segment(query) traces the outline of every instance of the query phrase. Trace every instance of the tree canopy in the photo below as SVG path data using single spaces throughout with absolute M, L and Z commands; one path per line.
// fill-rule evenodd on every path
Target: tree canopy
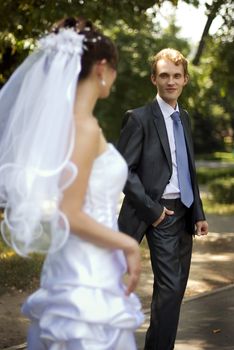
M 157 19 L 158 11 L 164 0 L 91 0 L 5 0 L 0 2 L 0 86 L 4 84 L 11 73 L 22 61 L 34 46 L 35 40 L 50 27 L 57 20 L 66 16 L 83 16 L 90 19 L 116 42 L 120 55 L 117 80 L 110 98 L 99 102 L 96 109 L 97 114 L 108 138 L 113 141 L 118 138 L 122 117 L 127 109 L 134 108 L 151 100 L 157 92 L 150 82 L 150 57 L 164 47 L 172 47 L 182 51 L 185 56 L 193 57 L 190 66 L 190 83 L 184 90 L 180 100 L 190 113 L 192 120 L 196 150 L 202 152 L 225 149 L 233 150 L 234 110 L 233 90 L 234 70 L 233 66 L 234 52 L 234 4 L 232 0 L 214 0 L 206 2 L 207 22 L 204 28 L 199 45 L 195 50 L 187 40 L 179 38 L 179 29 L 175 24 L 175 19 L 171 18 L 168 26 L 164 31 Z M 216 16 L 222 16 L 223 24 L 216 34 L 211 36 L 209 30 Z M 199 7 L 201 0 L 183 0 L 188 4 Z M 177 0 L 171 0 L 172 5 L 177 6 Z M 153 11 L 146 11 L 153 6 Z

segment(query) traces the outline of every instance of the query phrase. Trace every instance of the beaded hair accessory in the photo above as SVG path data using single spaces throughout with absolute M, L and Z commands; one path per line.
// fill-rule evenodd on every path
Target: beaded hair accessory
M 80 34 L 79 35 L 72 29 L 66 29 L 62 28 L 64 29 L 60 29 L 58 34 L 52 33 L 43 38 L 40 39 L 38 45 L 40 49 L 45 50 L 49 52 L 56 52 L 60 51 L 69 54 L 75 54 L 82 55 L 83 49 L 83 43 L 85 39 L 84 35 Z

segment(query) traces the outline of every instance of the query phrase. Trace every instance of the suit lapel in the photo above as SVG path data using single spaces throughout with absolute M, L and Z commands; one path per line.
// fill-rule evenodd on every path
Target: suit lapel
M 165 123 L 164 118 L 162 114 L 161 110 L 156 99 L 152 102 L 152 110 L 154 122 L 158 135 L 165 153 L 170 169 L 171 173 L 172 171 L 172 162 L 170 149 L 167 132 Z

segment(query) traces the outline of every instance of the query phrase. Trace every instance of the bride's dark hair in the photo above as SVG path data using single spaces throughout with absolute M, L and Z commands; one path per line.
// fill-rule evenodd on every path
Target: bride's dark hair
M 72 28 L 78 34 L 84 35 L 84 49 L 81 61 L 82 68 L 79 76 L 79 80 L 86 78 L 89 74 L 94 63 L 103 59 L 105 59 L 111 67 L 115 69 L 117 68 L 118 56 L 117 50 L 115 44 L 107 37 L 98 30 L 92 23 L 92 22 L 81 17 L 76 18 L 74 17 L 70 17 L 62 20 L 54 24 L 52 28 L 52 32 L 58 33 L 60 29 L 65 28 Z

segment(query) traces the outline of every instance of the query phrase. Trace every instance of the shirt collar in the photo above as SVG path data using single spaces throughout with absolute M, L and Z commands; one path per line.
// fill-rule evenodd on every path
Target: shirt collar
M 172 114 L 173 112 L 177 111 L 179 112 L 178 102 L 175 109 L 167 103 L 157 94 L 156 98 L 160 108 L 164 117 L 164 119 L 168 119 Z

